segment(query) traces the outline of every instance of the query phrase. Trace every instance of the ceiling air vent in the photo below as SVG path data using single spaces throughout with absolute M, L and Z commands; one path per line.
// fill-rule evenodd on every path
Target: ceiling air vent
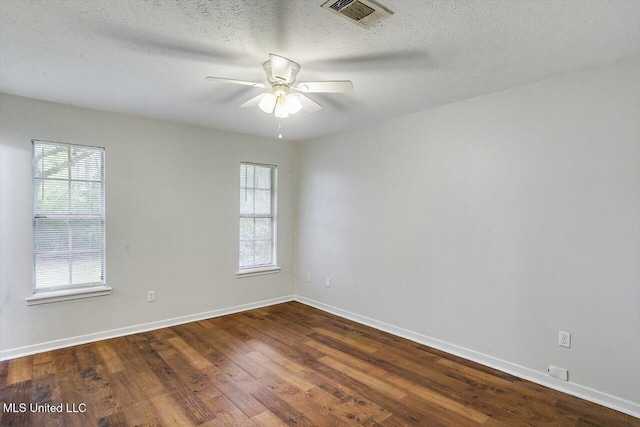
M 330 0 L 321 5 L 321 7 L 342 16 L 351 22 L 367 29 L 370 28 L 379 21 L 387 18 L 393 14 L 392 11 L 372 0 Z

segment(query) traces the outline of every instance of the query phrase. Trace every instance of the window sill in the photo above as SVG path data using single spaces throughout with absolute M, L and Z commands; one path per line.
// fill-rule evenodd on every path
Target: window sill
M 254 276 L 268 274 L 272 274 L 280 272 L 281 268 L 277 266 L 269 266 L 271 267 L 256 268 L 241 270 L 236 273 L 237 278 L 251 277 Z
M 112 288 L 108 286 L 95 286 L 95 287 L 72 289 L 41 293 L 37 293 L 31 296 L 25 298 L 26 303 L 28 306 L 44 304 L 63 301 L 87 298 L 102 296 L 108 295 L 112 293 Z

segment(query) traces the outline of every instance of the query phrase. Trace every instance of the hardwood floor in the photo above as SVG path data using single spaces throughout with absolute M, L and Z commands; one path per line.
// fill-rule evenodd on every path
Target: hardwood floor
M 188 426 L 276 426 L 285 425 L 334 426 L 357 425 L 380 426 L 423 425 L 467 426 L 476 425 L 499 426 L 640 426 L 640 420 L 626 415 L 509 375 L 323 312 L 295 302 L 291 302 L 256 310 L 30 356 L 0 363 L 0 402 L 17 404 L 13 413 L 0 408 L 0 426 L 135 426 L 139 425 Z M 63 412 L 31 412 L 30 402 L 57 408 L 62 403 Z M 26 403 L 26 412 L 20 412 L 19 403 Z

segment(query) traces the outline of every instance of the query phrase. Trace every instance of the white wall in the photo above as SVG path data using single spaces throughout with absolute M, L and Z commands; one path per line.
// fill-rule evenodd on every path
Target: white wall
M 20 348 L 57 340 L 199 313 L 289 295 L 293 289 L 295 148 L 293 143 L 221 132 L 122 115 L 111 114 L 0 94 L 0 354 L 10 355 Z M 106 147 L 106 218 L 107 284 L 115 290 L 108 296 L 27 307 L 24 298 L 32 293 L 32 225 L 31 138 Z M 279 165 L 279 221 L 278 258 L 283 271 L 277 274 L 237 279 L 238 246 L 239 170 L 241 160 Z M 156 302 L 146 303 L 146 290 L 156 290 Z
M 88 110 L 0 94 L 0 354 L 12 354 L 38 344 L 285 296 L 294 289 L 295 181 L 298 169 L 297 291 L 302 297 L 410 331 L 496 363 L 498 367 L 516 366 L 544 377 L 549 363 L 568 368 L 579 393 L 595 389 L 590 397 L 612 395 L 607 403 L 638 411 L 640 399 L 640 114 L 639 64 L 639 60 L 583 71 L 303 143 L 297 149 L 295 144 Z M 32 293 L 31 138 L 105 146 L 107 155 L 107 279 L 114 292 L 109 296 L 27 307 L 23 298 Z M 242 160 L 279 164 L 279 257 L 282 273 L 236 280 L 237 246 L 238 166 Z M 558 329 L 572 331 L 572 349 L 557 347 Z M 145 303 L 146 290 L 157 290 L 157 302 Z M 331 288 L 324 287 L 324 277 L 332 278 Z M 312 283 L 306 283 L 306 272 L 313 275 Z
M 570 383 L 585 386 L 572 389 L 582 393 L 609 394 L 627 409 L 638 411 L 640 400 L 640 100 L 638 59 L 584 71 L 394 119 L 383 123 L 303 143 L 299 150 L 298 202 L 297 293 L 316 302 L 408 330 L 470 352 L 501 367 L 511 366 L 545 379 L 548 364 L 569 368 Z M 557 347 L 559 329 L 572 332 L 572 349 Z M 331 277 L 331 288 L 324 287 L 324 277 Z M 554 386 L 565 387 L 560 381 L 548 380 Z M 312 273 L 312 283 L 306 283 L 306 273 Z

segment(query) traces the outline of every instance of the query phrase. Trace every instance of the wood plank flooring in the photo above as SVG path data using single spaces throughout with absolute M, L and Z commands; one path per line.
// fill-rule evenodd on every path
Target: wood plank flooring
M 0 403 L 27 403 L 26 412 L 0 410 L 0 426 L 282 426 L 286 425 L 307 426 L 416 426 L 640 426 L 640 420 L 603 407 L 326 313 L 295 302 L 291 302 L 256 310 L 30 356 L 0 363 Z M 40 412 L 30 412 L 29 403 L 44 405 L 75 404 L 76 412 Z

